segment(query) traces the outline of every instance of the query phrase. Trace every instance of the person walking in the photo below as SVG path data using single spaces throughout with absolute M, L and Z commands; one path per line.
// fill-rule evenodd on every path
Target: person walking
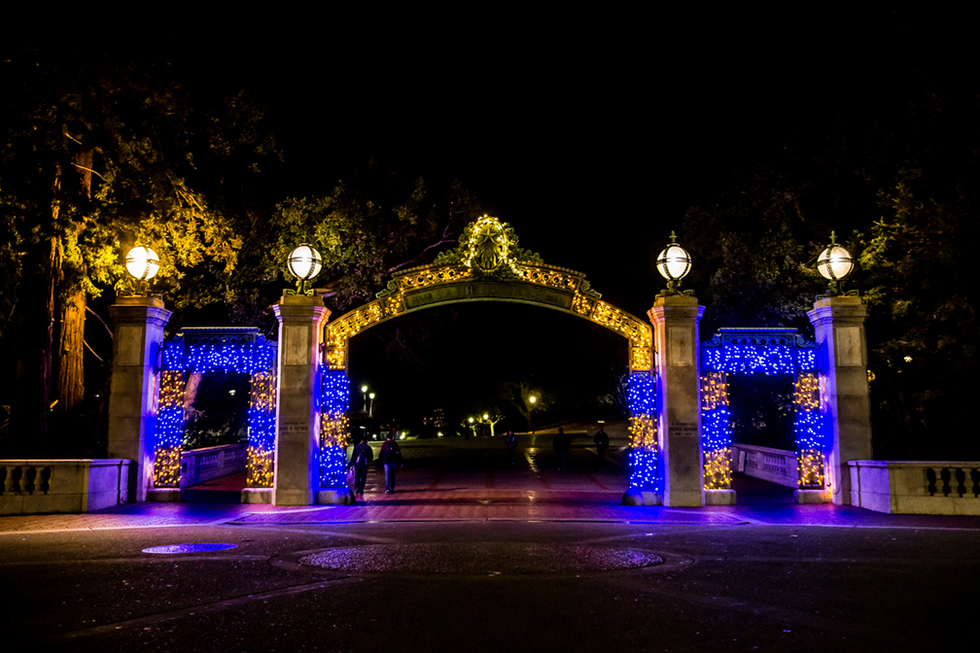
M 565 434 L 563 428 L 560 427 L 553 441 L 553 448 L 558 455 L 559 460 L 558 465 L 558 470 L 563 471 L 567 470 L 567 458 L 571 443 L 571 438 Z
M 379 456 L 379 460 L 383 464 L 385 473 L 385 485 L 386 487 L 385 494 L 392 494 L 395 490 L 397 468 L 401 466 L 402 454 L 399 446 L 395 440 L 396 433 L 396 429 L 392 428 L 388 435 L 386 440 L 382 445 Z
M 350 461 L 348 467 L 353 467 L 355 471 L 355 495 L 363 495 L 369 466 L 374 457 L 372 449 L 366 440 L 366 437 L 360 437 L 352 452 Z
M 505 442 L 507 454 L 507 459 L 512 466 L 516 465 L 516 447 L 517 441 L 516 436 L 512 430 L 508 430 L 505 438 Z
M 593 440 L 595 444 L 598 457 L 598 469 L 604 469 L 606 461 L 606 452 L 609 446 L 609 437 L 604 431 L 604 426 L 600 424 L 598 432 L 594 436 Z

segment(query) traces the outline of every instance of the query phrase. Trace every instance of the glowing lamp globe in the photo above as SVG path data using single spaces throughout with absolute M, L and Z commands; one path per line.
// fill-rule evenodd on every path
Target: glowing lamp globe
M 125 263 L 128 273 L 138 281 L 147 281 L 155 276 L 159 270 L 160 264 L 158 255 L 151 249 L 139 246 L 130 250 L 126 256 Z
M 691 259 L 689 253 L 676 242 L 676 235 L 672 231 L 671 242 L 658 256 L 656 264 L 657 270 L 668 282 L 668 293 L 677 293 L 677 287 L 681 279 L 688 274 L 691 268 Z
M 833 243 L 822 251 L 818 258 L 817 264 L 817 268 L 822 276 L 832 282 L 840 281 L 848 275 L 853 269 L 854 265 L 853 260 L 849 252 L 844 248 Z
M 310 245 L 306 244 L 302 244 L 291 252 L 287 263 L 289 271 L 301 282 L 306 282 L 316 277 L 322 268 L 322 259 L 320 253 Z

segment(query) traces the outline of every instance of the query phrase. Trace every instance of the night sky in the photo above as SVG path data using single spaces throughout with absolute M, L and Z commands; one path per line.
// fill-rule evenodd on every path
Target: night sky
M 604 299 L 642 318 L 663 284 L 651 265 L 674 229 L 682 233 L 685 210 L 708 201 L 731 182 L 733 170 L 777 151 L 789 136 L 820 129 L 842 115 L 870 113 L 887 102 L 911 67 L 931 66 L 951 75 L 970 58 L 965 17 L 907 2 L 886 12 L 827 3 L 773 10 L 740 6 L 672 8 L 652 4 L 636 10 L 556 7 L 505 11 L 497 6 L 444 10 L 274 12 L 261 15 L 205 11 L 94 31 L 90 47 L 168 53 L 175 64 L 220 88 L 245 87 L 265 105 L 286 162 L 263 177 L 270 197 L 301 196 L 327 192 L 337 180 L 372 157 L 389 160 L 437 185 L 456 178 L 477 194 L 489 211 L 514 226 L 522 246 L 538 252 L 547 263 L 583 271 Z M 430 394 L 467 385 L 478 395 L 486 368 L 513 367 L 514 338 L 539 343 L 530 350 L 549 352 L 529 371 L 543 377 L 560 366 L 547 356 L 572 361 L 574 346 L 546 335 L 563 322 L 497 306 L 465 315 L 444 311 L 430 319 L 440 327 L 459 320 L 459 331 L 441 336 L 456 373 L 441 368 L 421 384 L 437 381 Z M 368 346 L 378 360 L 352 360 L 351 375 L 355 384 L 387 364 L 389 377 L 421 383 L 412 362 Z M 616 348 L 580 320 L 579 349 Z M 82 30 L 75 25 L 26 37 L 47 41 L 77 41 Z M 394 327 L 373 336 L 381 344 L 397 337 Z

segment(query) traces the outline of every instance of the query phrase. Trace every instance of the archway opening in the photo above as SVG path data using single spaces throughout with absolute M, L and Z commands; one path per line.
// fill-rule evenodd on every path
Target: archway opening
M 556 467 L 552 439 L 560 426 L 572 436 L 570 472 L 595 475 L 597 464 L 593 435 L 601 422 L 606 424 L 620 448 L 605 470 L 601 485 L 579 476 L 580 486 L 622 492 L 627 487 L 624 451 L 627 443 L 625 382 L 628 374 L 628 341 L 619 334 L 566 313 L 519 303 L 478 301 L 434 307 L 379 324 L 350 339 L 348 373 L 352 393 L 349 413 L 352 436 L 374 435 L 396 426 L 406 453 L 406 473 L 420 472 L 418 482 L 439 488 L 457 490 L 486 488 L 488 484 L 519 490 L 545 489 L 549 484 L 534 475 Z M 519 434 L 517 464 L 509 465 L 504 436 L 509 429 Z M 446 484 L 432 477 L 440 467 Z M 527 403 L 528 394 L 536 397 L 533 406 Z M 383 435 L 372 440 L 377 448 Z

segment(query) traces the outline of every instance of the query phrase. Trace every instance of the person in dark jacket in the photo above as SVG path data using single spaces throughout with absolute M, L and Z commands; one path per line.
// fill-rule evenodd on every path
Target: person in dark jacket
M 372 447 L 366 442 L 366 438 L 362 437 L 354 448 L 351 457 L 348 467 L 353 467 L 355 471 L 355 495 L 363 495 L 369 466 L 374 457 Z
M 605 466 L 606 458 L 606 452 L 609 446 L 609 437 L 604 431 L 604 426 L 600 424 L 598 432 L 594 436 L 593 440 L 595 444 L 598 457 L 598 468 L 602 470 Z
M 393 427 L 388 435 L 386 440 L 382 445 L 379 456 L 379 460 L 383 464 L 385 472 L 385 484 L 386 488 L 385 493 L 390 494 L 395 491 L 396 474 L 397 470 L 401 463 L 402 455 L 399 446 L 395 440 L 396 431 Z
M 517 440 L 516 436 L 512 430 L 508 430 L 505 438 L 505 442 L 508 462 L 512 465 L 516 465 L 516 452 Z
M 553 448 L 559 456 L 558 469 L 561 471 L 567 470 L 567 458 L 568 452 L 571 446 L 571 438 L 565 434 L 563 428 L 559 428 L 557 433 L 554 438 L 553 443 Z

